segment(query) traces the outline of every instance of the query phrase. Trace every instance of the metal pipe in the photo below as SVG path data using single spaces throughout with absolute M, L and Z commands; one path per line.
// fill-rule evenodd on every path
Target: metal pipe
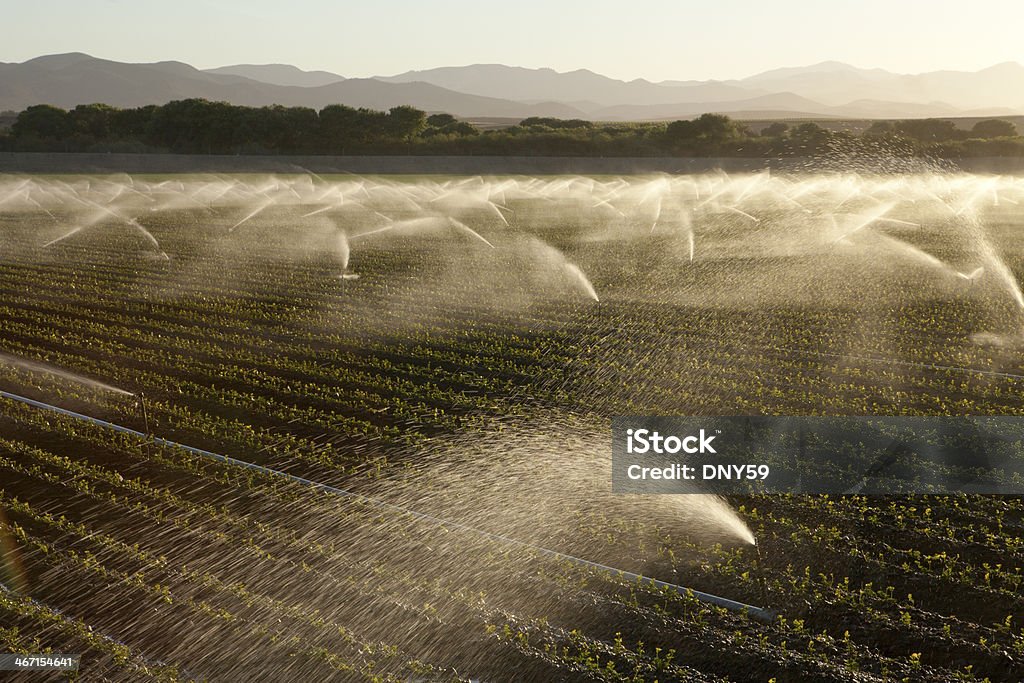
M 703 602 L 746 614 L 755 619 L 767 622 L 774 621 L 777 615 L 773 611 L 656 579 L 541 547 L 509 537 L 489 532 L 394 504 L 253 463 L 146 434 L 137 430 L 5 391 L 0 390 L 0 397 L 50 411 L 143 439 L 148 443 L 179 449 L 213 460 L 258 471 L 264 474 L 285 479 L 328 494 L 356 499 L 371 505 L 437 524 L 444 527 L 457 529 L 499 542 L 531 550 L 541 555 L 587 568 L 617 575 L 629 580 L 663 589 L 667 588 L 685 596 L 691 596 Z

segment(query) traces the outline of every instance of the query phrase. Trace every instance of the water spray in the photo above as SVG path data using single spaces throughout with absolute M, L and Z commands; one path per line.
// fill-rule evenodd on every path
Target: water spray
M 0 505 L 0 588 L 6 588 L 5 583 L 9 584 L 8 590 L 15 593 L 23 593 L 27 590 L 28 584 L 27 576 L 15 539 L 7 532 L 8 522 L 3 507 Z
M 135 396 L 130 392 L 113 386 L 45 363 L 25 359 L 0 351 L 0 364 L 5 364 L 31 372 L 37 372 L 51 375 L 92 388 L 113 393 L 124 396 Z
M 260 465 L 155 436 L 124 426 L 12 393 L 0 390 L 0 398 L 11 400 L 142 439 L 151 444 L 181 450 L 208 459 L 251 470 L 296 483 L 322 493 L 357 500 L 375 507 L 432 523 L 444 528 L 455 529 L 497 542 L 522 548 L 552 559 L 570 563 L 583 568 L 611 574 L 636 583 L 674 592 L 697 599 L 702 602 L 745 614 L 754 619 L 765 622 L 773 622 L 778 615 L 773 611 L 642 575 L 534 545 L 520 540 L 483 530 L 361 494 Z

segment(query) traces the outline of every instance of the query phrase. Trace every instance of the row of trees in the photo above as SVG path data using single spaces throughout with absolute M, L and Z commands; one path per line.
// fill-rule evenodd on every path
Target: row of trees
M 71 150 L 101 147 L 145 148 L 183 153 L 345 153 L 347 149 L 376 143 L 409 142 L 425 134 L 468 134 L 476 131 L 447 115 L 427 116 L 424 112 L 409 106 L 394 107 L 387 112 L 331 105 L 317 111 L 311 108 L 274 106 L 254 108 L 198 99 L 186 99 L 160 106 L 120 109 L 103 104 L 80 105 L 69 111 L 48 105 L 32 106 L 20 113 L 11 128 L 10 136 L 18 147 L 62 147 Z
M 959 129 L 952 120 L 941 119 L 913 119 L 893 122 L 885 121 L 876 121 L 864 132 L 868 136 L 902 136 L 925 143 L 958 141 L 972 139 L 989 139 L 1014 137 L 1018 135 L 1016 127 L 1012 122 L 999 119 L 990 119 L 979 121 L 969 130 Z
M 144 151 L 211 154 L 355 154 L 380 153 L 623 156 L 802 156 L 821 153 L 852 144 L 870 144 L 875 148 L 888 147 L 903 154 L 927 153 L 944 156 L 1024 154 L 1024 142 L 1011 122 L 995 119 L 980 121 L 969 130 L 959 129 L 952 121 L 934 119 L 875 122 L 859 136 L 847 131 L 832 131 L 810 122 L 792 126 L 779 121 L 756 132 L 722 114 L 704 114 L 694 119 L 660 123 L 600 124 L 583 120 L 530 117 L 508 128 L 482 131 L 448 114 L 428 114 L 411 106 L 396 106 L 386 112 L 332 104 L 318 111 L 307 107 L 249 107 L 189 98 L 160 105 L 121 109 L 102 104 L 80 105 L 68 111 L 48 105 L 31 106 L 17 115 L 6 136 L 0 133 L 0 149 L 32 151 Z

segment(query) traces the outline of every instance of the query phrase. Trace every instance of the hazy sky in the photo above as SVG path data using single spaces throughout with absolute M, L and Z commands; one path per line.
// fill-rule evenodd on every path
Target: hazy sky
M 290 63 L 305 69 L 324 69 L 352 77 L 395 74 L 406 70 L 475 63 L 500 63 L 530 67 L 550 67 L 562 71 L 585 68 L 618 78 L 676 79 L 739 78 L 771 68 L 834 60 L 906 73 L 943 69 L 974 70 L 1005 61 L 1024 61 L 1020 28 L 1024 23 L 1024 0 L 855 0 L 578 0 L 561 2 L 550 0 L 357 0 L 174 0 L 166 3 L 141 0 L 11 0 L 2 11 L 4 40 L 0 42 L 0 61 L 17 62 L 44 54 L 78 51 L 113 60 L 143 62 L 175 59 L 203 68 L 238 63 Z

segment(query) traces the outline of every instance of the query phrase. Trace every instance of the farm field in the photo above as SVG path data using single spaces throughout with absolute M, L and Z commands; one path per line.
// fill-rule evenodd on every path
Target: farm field
M 0 652 L 82 653 L 80 680 L 885 681 L 1014 681 L 1024 676 L 1024 501 L 1010 496 L 624 496 L 610 493 L 610 418 L 621 415 L 1024 415 L 1024 179 L 914 169 L 897 175 L 779 174 L 596 177 L 216 176 L 0 176 L 0 390 L 267 468 L 255 470 L 0 396 Z M 565 560 L 565 554 L 771 610 L 773 621 L 723 609 L 670 589 Z M 341 497 L 274 474 L 269 469 L 352 492 Z

